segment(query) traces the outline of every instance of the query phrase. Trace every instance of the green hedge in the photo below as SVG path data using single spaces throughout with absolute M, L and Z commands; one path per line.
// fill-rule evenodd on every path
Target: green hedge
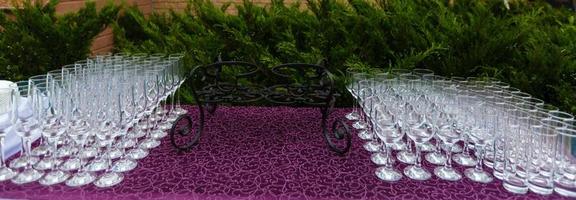
M 57 15 L 55 10 L 58 0 L 50 0 L 46 5 L 41 1 L 34 1 L 26 0 L 21 9 L 13 9 L 10 17 L 0 11 L 0 79 L 20 80 L 49 71 L 85 58 L 90 54 L 90 49 L 93 39 L 108 25 L 117 18 L 119 7 L 110 4 L 97 11 L 96 7 L 94 2 L 87 2 L 85 7 L 76 12 L 63 15 Z
M 576 29 L 574 13 L 566 9 L 556 9 L 542 1 L 512 4 L 510 10 L 506 9 L 500 0 L 468 1 L 458 1 L 453 5 L 449 5 L 443 0 L 378 0 L 374 2 L 362 0 L 350 0 L 341 3 L 333 0 L 310 0 L 305 3 L 308 9 L 302 9 L 300 4 L 287 5 L 281 0 L 272 0 L 272 4 L 264 8 L 247 1 L 237 6 L 238 14 L 234 15 L 225 12 L 229 4 L 217 7 L 208 0 L 192 0 L 185 12 L 155 13 L 146 18 L 136 8 L 128 9 L 125 15 L 118 20 L 115 29 L 116 46 L 118 51 L 133 52 L 186 52 L 191 59 L 190 65 L 211 63 L 220 53 L 224 59 L 246 60 L 270 66 L 284 62 L 315 62 L 321 58 L 327 58 L 331 72 L 341 77 L 347 68 L 381 69 L 400 68 L 428 68 L 444 76 L 484 76 L 495 77 L 563 109 L 576 113 L 576 97 L 574 73 L 576 69 Z
M 220 54 L 224 59 L 246 60 L 270 66 L 286 62 L 315 62 L 324 57 L 329 61 L 329 71 L 341 78 L 347 68 L 354 68 L 387 70 L 391 68 L 428 68 L 444 76 L 483 76 L 496 77 L 563 109 L 576 113 L 575 71 L 576 67 L 576 29 L 574 13 L 564 9 L 556 9 L 543 2 L 517 3 L 506 9 L 500 0 L 458 1 L 449 7 L 444 0 L 379 0 L 375 1 L 353 0 L 342 2 L 331 0 L 314 0 L 288 5 L 280 0 L 273 0 L 270 6 L 263 8 L 246 1 L 237 6 L 238 14 L 232 15 L 225 12 L 229 4 L 219 7 L 206 0 L 191 0 L 185 13 L 155 13 L 146 18 L 137 8 L 127 8 L 121 17 L 117 18 L 120 7 L 109 5 L 98 11 L 93 3 L 87 3 L 85 8 L 75 13 L 60 16 L 55 14 L 56 0 L 52 0 L 46 5 L 26 3 L 23 9 L 13 10 L 15 19 L 9 19 L 0 12 L 0 78 L 18 80 L 48 71 L 84 58 L 89 54 L 89 47 L 95 36 L 108 24 L 113 22 L 117 52 L 187 52 L 188 66 L 210 63 Z M 339 101 L 345 105 L 350 103 L 350 96 Z

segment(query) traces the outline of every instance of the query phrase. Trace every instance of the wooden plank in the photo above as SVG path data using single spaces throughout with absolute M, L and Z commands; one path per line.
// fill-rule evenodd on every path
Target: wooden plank
M 72 12 L 79 10 L 85 6 L 86 1 L 82 0 L 69 0 L 67 1 L 61 1 L 56 7 L 56 12 L 59 14 L 64 14 Z M 97 10 L 102 8 L 110 2 L 107 0 L 94 0 L 95 1 Z
M 107 34 L 105 35 L 100 35 L 94 39 L 91 49 L 99 49 L 103 48 L 107 46 L 113 46 L 114 44 L 114 35 L 112 34 Z
M 99 49 L 92 49 L 91 54 L 91 55 L 95 55 L 104 53 L 108 53 L 113 51 L 114 47 L 113 45 L 109 45 L 111 46 L 107 46 Z

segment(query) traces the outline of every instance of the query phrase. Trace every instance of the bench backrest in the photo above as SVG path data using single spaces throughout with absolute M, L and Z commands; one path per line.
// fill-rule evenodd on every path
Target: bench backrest
M 192 70 L 188 79 L 192 88 L 194 97 L 198 103 L 245 103 L 261 101 L 271 102 L 276 104 L 295 105 L 308 105 L 312 106 L 333 105 L 336 96 L 333 79 L 329 71 L 321 64 L 291 63 L 278 65 L 270 68 L 266 67 L 262 67 L 252 63 L 240 61 L 220 61 L 208 65 L 198 66 Z

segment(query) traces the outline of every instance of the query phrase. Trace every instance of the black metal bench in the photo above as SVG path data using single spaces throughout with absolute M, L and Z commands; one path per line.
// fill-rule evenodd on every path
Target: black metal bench
M 216 111 L 218 104 L 229 103 L 235 104 L 258 103 L 268 103 L 286 105 L 318 106 L 322 115 L 321 124 L 322 133 L 330 149 L 338 154 L 342 155 L 349 151 L 351 144 L 351 135 L 346 121 L 339 118 L 334 121 L 330 131 L 327 125 L 329 116 L 338 95 L 335 91 L 334 82 L 330 73 L 324 66 L 324 61 L 317 64 L 296 63 L 282 64 L 271 68 L 258 66 L 252 63 L 239 61 L 220 61 L 207 65 L 197 66 L 190 72 L 184 85 L 189 89 L 195 101 L 199 111 L 198 123 L 194 124 L 191 115 L 182 115 L 175 122 L 169 133 L 172 145 L 179 151 L 189 150 L 198 143 L 204 127 L 204 121 L 205 109 L 211 114 Z

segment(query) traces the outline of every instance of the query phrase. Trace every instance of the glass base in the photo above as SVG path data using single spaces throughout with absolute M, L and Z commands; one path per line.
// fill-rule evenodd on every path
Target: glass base
M 84 159 L 91 158 L 93 158 L 98 155 L 98 150 L 96 148 L 92 147 L 87 147 L 89 148 L 86 148 L 80 152 L 79 156 Z
M 363 140 L 372 140 L 373 138 L 373 134 L 366 130 L 360 130 L 358 134 L 358 137 Z
M 376 152 L 378 153 L 373 153 L 371 156 L 371 160 L 374 164 L 379 165 L 385 165 L 387 161 L 387 157 L 385 153 L 381 152 Z
M 356 129 L 366 129 L 367 127 L 365 123 L 360 121 L 357 121 L 353 123 L 352 127 Z
M 116 146 L 116 147 L 125 149 L 128 148 L 134 147 L 137 143 L 137 140 L 132 138 L 127 138 L 123 140 L 117 145 Z
M 68 145 L 66 146 L 64 146 L 58 149 L 57 156 L 59 158 L 68 157 L 72 155 L 78 151 L 78 148 Z
M 157 129 L 158 130 L 154 130 L 151 134 L 151 137 L 157 140 L 162 138 L 168 135 L 168 133 L 167 132 L 163 130 Z
M 137 166 L 137 162 L 134 160 L 128 158 L 124 158 L 124 159 L 117 160 L 113 165 L 112 167 L 112 171 L 121 173 L 130 171 L 136 168 Z
M 43 178 L 39 180 L 39 182 L 41 185 L 48 186 L 61 183 L 67 180 L 70 176 L 71 175 L 67 173 L 59 170 L 57 171 L 52 171 L 46 174 Z
M 488 167 L 491 168 L 493 168 L 494 164 L 494 162 L 490 159 L 484 159 L 483 164 Z M 485 157 L 488 158 L 488 156 Z
M 183 115 L 188 113 L 188 111 L 178 106 L 174 109 L 173 113 L 177 115 Z
M 432 152 L 425 155 L 425 160 L 430 163 L 436 165 L 444 165 L 444 164 L 446 161 L 446 157 L 444 154 L 437 152 Z
M 31 151 L 31 155 L 36 156 L 42 156 L 49 152 L 50 147 L 47 145 L 41 145 L 35 148 Z
M 453 161 L 458 164 L 462 166 L 469 166 L 467 167 L 475 166 L 476 164 L 476 160 L 472 157 L 471 156 L 466 154 L 461 153 L 453 156 Z
M 89 184 L 93 182 L 96 178 L 96 177 L 93 173 L 89 172 L 79 172 L 66 181 L 66 185 L 72 187 L 77 187 Z
M 35 157 L 27 157 L 23 156 L 15 159 L 10 162 L 10 168 L 17 169 L 25 167 L 27 164 L 32 165 L 36 164 L 39 160 L 39 158 Z
M 463 148 L 459 145 L 453 145 L 451 149 L 452 153 L 461 153 L 463 150 Z
M 127 135 L 128 138 L 134 139 L 138 139 L 143 137 L 146 136 L 146 132 L 141 130 L 136 130 L 129 132 Z
M 416 157 L 414 153 L 406 151 L 402 151 L 397 153 L 397 160 L 403 163 L 408 164 L 415 164 L 416 160 Z
M 64 171 L 71 171 L 79 169 L 81 165 L 80 160 L 81 159 L 76 158 L 72 158 L 63 163 L 59 168 Z
M 363 145 L 364 149 L 370 152 L 379 152 L 381 150 L 381 146 L 378 142 L 374 141 L 371 141 L 367 142 Z
M 5 181 L 11 179 L 17 175 L 18 173 L 14 170 L 10 168 L 6 167 L 0 167 L 0 182 L 3 181 Z
M 167 122 L 172 124 L 173 123 L 178 119 L 179 115 L 173 114 L 174 113 L 170 114 L 166 120 Z
M 436 167 L 434 170 L 434 174 L 440 178 L 440 179 L 450 181 L 457 181 L 461 179 L 462 177 L 462 175 L 457 171 L 453 168 L 449 168 L 444 166 L 439 166 L 441 167 Z
M 471 180 L 476 182 L 485 183 L 489 183 L 493 181 L 493 179 L 490 175 L 490 174 L 482 170 L 478 170 L 474 168 L 469 168 L 464 171 L 465 176 L 469 178 Z
M 434 144 L 433 146 L 433 144 L 429 142 L 424 142 L 426 143 L 421 144 L 421 151 L 424 152 L 431 152 L 435 151 L 436 148 Z
M 377 177 L 381 180 L 389 182 L 394 182 L 399 180 L 402 178 L 402 174 L 393 168 L 382 167 L 378 167 L 380 168 L 377 168 L 375 173 Z
M 63 161 L 59 159 L 49 158 L 45 158 L 38 162 L 34 165 L 34 168 L 40 170 L 45 170 L 53 168 L 55 166 L 56 166 L 60 165 Z
M 105 156 L 107 156 L 107 158 L 111 159 L 115 159 L 120 158 L 123 154 L 121 150 L 116 148 L 114 148 L 107 152 Z
M 357 112 L 354 111 L 349 113 L 344 117 L 347 119 L 353 121 L 355 121 L 359 119 L 359 116 Z
M 431 174 L 426 170 L 420 167 L 415 166 L 413 165 L 409 165 L 411 166 L 407 166 L 404 170 L 404 174 L 411 179 L 416 180 L 422 181 L 427 180 L 431 178 Z
M 555 184 L 554 191 L 560 195 L 563 196 L 568 197 L 572 197 L 576 198 L 576 183 L 574 179 L 570 179 L 565 176 L 563 176 L 555 180 Z
M 159 125 L 158 126 L 160 130 L 165 131 L 166 131 L 172 128 L 172 123 L 170 123 L 166 121 L 163 122 Z
M 549 195 L 553 193 L 554 189 L 554 184 L 549 177 L 543 176 L 541 175 L 537 175 L 532 177 L 527 181 L 529 190 L 537 194 L 544 195 Z M 576 189 L 576 182 L 572 181 L 575 188 L 573 189 Z
M 92 172 L 96 172 L 101 171 L 107 169 L 108 165 L 108 160 L 104 158 L 100 158 L 98 159 L 92 160 L 90 164 L 87 165 L 86 170 Z
M 101 188 L 107 187 L 111 187 L 116 185 L 120 183 L 124 178 L 124 177 L 121 173 L 113 172 L 108 172 L 100 176 L 97 181 L 94 182 L 94 185 Z
M 500 162 L 493 164 L 493 173 L 492 173 L 494 177 L 500 180 L 504 180 L 504 163 Z
M 406 149 L 407 147 L 405 142 L 404 144 L 404 142 L 400 140 L 390 144 L 391 149 L 395 151 L 402 151 Z
M 39 180 L 44 174 L 43 172 L 32 168 L 28 168 L 30 169 L 26 169 L 11 179 L 12 182 L 16 184 L 21 184 L 30 183 Z
M 506 182 L 506 180 L 503 184 L 503 187 L 509 192 L 517 194 L 526 194 L 528 192 L 528 188 L 524 183 L 518 184 L 512 184 Z
M 132 149 L 127 152 L 127 156 L 132 159 L 138 160 L 146 157 L 150 154 L 149 153 L 147 150 L 138 148 L 134 148 L 136 149 Z
M 139 147 L 141 148 L 148 149 L 156 148 L 157 147 L 161 144 L 160 141 L 158 141 L 150 138 L 148 139 L 147 139 L 140 143 Z

